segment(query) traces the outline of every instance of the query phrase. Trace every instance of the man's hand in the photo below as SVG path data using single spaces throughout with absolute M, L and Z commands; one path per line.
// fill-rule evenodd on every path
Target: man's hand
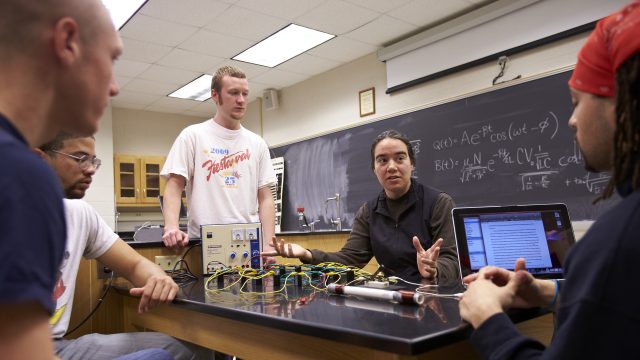
M 177 228 L 164 228 L 164 233 L 162 239 L 165 246 L 170 249 L 179 249 L 184 247 L 188 245 L 189 239 L 188 235 L 184 232 Z
M 412 240 L 414 246 L 416 250 L 416 256 L 417 266 L 420 274 L 423 278 L 430 279 L 437 279 L 437 262 L 439 255 L 440 247 L 443 242 L 442 238 L 438 239 L 428 250 L 424 250 L 420 243 L 419 237 L 414 236 Z
M 156 307 L 161 304 L 171 303 L 178 291 L 178 286 L 169 275 L 153 275 L 148 278 L 144 287 L 130 289 L 130 294 L 134 296 L 141 296 L 138 311 L 140 314 Z
M 474 328 L 478 328 L 482 323 L 492 316 L 509 308 L 514 301 L 518 287 L 523 279 L 523 276 L 513 276 L 505 286 L 499 286 L 494 283 L 486 276 L 487 267 L 480 270 L 478 277 L 473 282 L 469 284 L 467 289 L 463 294 L 460 300 L 459 305 L 460 314 L 462 318 L 470 323 Z
M 518 258 L 515 263 L 513 272 L 502 268 L 491 266 L 483 268 L 481 272 L 467 276 L 462 280 L 466 284 L 470 284 L 478 280 L 479 276 L 483 276 L 499 287 L 504 286 L 511 282 L 519 276 L 518 285 L 515 295 L 510 307 L 520 308 L 544 307 L 550 303 L 555 290 L 555 284 L 551 281 L 535 279 L 530 273 L 526 271 L 526 263 L 524 258 Z
M 263 250 L 261 253 L 262 258 L 263 262 L 263 265 L 275 264 L 277 262 L 276 258 L 272 255 L 268 255 L 271 254 L 277 254 L 276 249 L 272 246 L 271 242 L 263 245 Z M 275 238 L 275 236 L 272 237 Z
M 308 262 L 312 260 L 312 255 L 310 251 L 296 244 L 286 243 L 284 239 L 277 240 L 276 236 L 272 236 L 271 245 L 274 250 L 268 251 L 264 251 L 260 254 L 263 256 L 279 256 L 287 258 L 297 258 L 304 262 Z

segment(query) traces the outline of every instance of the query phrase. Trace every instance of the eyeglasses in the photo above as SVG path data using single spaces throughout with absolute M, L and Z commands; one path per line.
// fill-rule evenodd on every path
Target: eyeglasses
M 78 164 L 81 170 L 85 171 L 92 167 L 97 171 L 101 165 L 101 160 L 95 156 L 85 155 L 79 157 L 74 155 L 55 150 L 51 151 L 58 154 L 64 155 L 75 160 Z

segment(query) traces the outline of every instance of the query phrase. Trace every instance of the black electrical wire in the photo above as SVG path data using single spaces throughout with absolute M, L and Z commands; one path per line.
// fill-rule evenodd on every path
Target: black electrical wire
M 521 78 L 521 75 L 517 75 L 517 76 L 510 80 L 506 80 L 499 82 L 497 82 L 497 80 L 504 76 L 504 72 L 506 67 L 506 65 L 509 60 L 509 58 L 505 56 L 501 56 L 498 61 L 498 65 L 500 66 L 500 71 L 498 75 L 493 79 L 492 84 L 494 85 L 508 81 L 516 80 L 517 79 Z
M 67 331 L 63 336 L 67 336 L 75 331 L 82 326 L 85 322 L 89 320 L 98 309 L 102 303 L 108 292 L 112 286 L 112 284 L 114 276 L 114 272 L 110 270 L 110 274 L 109 281 L 104 290 L 102 294 L 98 300 L 96 305 L 90 313 L 76 326 L 72 329 Z
M 178 285 L 198 279 L 191 271 L 187 262 L 183 259 L 185 259 L 190 250 L 197 246 L 201 245 L 201 243 L 194 243 L 189 247 L 181 257 L 175 264 L 172 271 L 170 272 L 172 278 Z M 177 268 L 181 264 L 185 265 L 180 269 Z

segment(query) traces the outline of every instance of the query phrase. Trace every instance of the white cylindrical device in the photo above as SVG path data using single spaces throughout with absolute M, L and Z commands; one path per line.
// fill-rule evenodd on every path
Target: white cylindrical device
M 421 305 L 424 301 L 424 296 L 415 292 L 405 291 L 394 291 L 379 289 L 368 288 L 364 287 L 348 286 L 332 283 L 327 286 L 327 290 L 331 293 L 338 294 L 359 296 L 361 297 L 380 300 L 388 300 L 408 304 L 416 304 Z

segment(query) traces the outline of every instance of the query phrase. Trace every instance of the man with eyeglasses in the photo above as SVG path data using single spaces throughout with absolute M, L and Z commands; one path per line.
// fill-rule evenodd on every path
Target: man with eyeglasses
M 58 273 L 58 279 L 53 294 L 56 309 L 50 321 L 56 354 L 63 359 L 77 358 L 98 359 L 109 359 L 149 348 L 161 348 L 167 350 L 177 359 L 192 359 L 195 355 L 180 342 L 162 333 L 148 332 L 103 335 L 99 334 L 89 334 L 73 340 L 64 340 L 63 337 L 68 330 L 73 301 L 76 279 L 81 258 L 96 259 L 137 286 L 130 290 L 131 294 L 141 297 L 138 311 L 142 312 L 172 301 L 179 287 L 162 269 L 135 251 L 114 233 L 99 215 L 93 207 L 81 200 L 90 186 L 93 176 L 101 165 L 101 161 L 95 156 L 95 139 L 91 137 L 78 137 L 66 133 L 62 133 L 53 140 L 34 150 L 50 164 L 60 178 L 65 196 L 64 205 L 66 212 L 67 234 L 67 245 L 63 260 Z

